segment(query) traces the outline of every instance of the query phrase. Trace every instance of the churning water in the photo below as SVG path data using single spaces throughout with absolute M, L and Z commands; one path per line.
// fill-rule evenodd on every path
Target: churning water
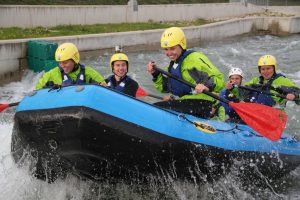
M 212 182 L 197 183 L 180 181 L 176 181 L 166 175 L 156 180 L 150 177 L 148 182 L 108 180 L 102 183 L 83 180 L 71 175 L 64 179 L 51 184 L 37 179 L 31 176 L 27 167 L 19 168 L 14 163 L 10 154 L 10 147 L 14 112 L 14 108 L 9 108 L 0 114 L 0 199 L 9 199 L 13 200 L 24 199 L 49 199 L 53 200 L 76 199 L 300 199 L 300 167 L 275 183 L 261 177 L 261 183 L 246 183 L 239 178 L 240 170 L 237 163 L 226 176 Z M 246 81 L 252 77 L 258 75 L 257 60 L 262 54 L 272 54 L 277 58 L 279 70 L 300 86 L 300 34 L 286 37 L 267 36 L 242 37 L 207 43 L 193 49 L 204 52 L 212 61 L 226 76 L 231 67 L 241 67 L 246 75 Z M 150 61 L 154 61 L 161 67 L 168 65 L 168 60 L 161 50 L 128 53 L 130 61 L 130 75 L 139 82 L 142 87 L 149 92 L 159 95 L 153 87 L 150 76 L 146 71 L 146 64 Z M 34 73 L 30 71 L 26 71 L 22 81 L 10 83 L 0 88 L 0 103 L 8 103 L 20 101 L 24 95 L 34 89 L 34 84 L 42 73 Z M 286 132 L 300 138 L 300 107 L 289 101 L 286 110 L 289 116 Z M 112 72 L 108 65 L 111 54 L 105 53 L 101 55 L 85 57 L 81 60 L 83 64 L 94 66 L 102 75 L 107 76 Z M 148 97 L 143 100 L 152 102 L 156 100 Z

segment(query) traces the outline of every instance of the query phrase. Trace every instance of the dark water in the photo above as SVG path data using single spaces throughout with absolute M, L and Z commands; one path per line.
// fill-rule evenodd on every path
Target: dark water
M 36 179 L 30 175 L 26 166 L 19 168 L 13 163 L 10 153 L 10 146 L 13 121 L 14 109 L 10 108 L 0 114 L 0 199 L 107 199 L 300 199 L 300 167 L 276 182 L 272 182 L 264 177 L 260 177 L 260 181 L 246 182 L 240 178 L 243 171 L 237 161 L 227 175 L 211 182 L 204 182 L 200 183 L 188 181 L 176 181 L 166 174 L 158 179 L 147 177 L 147 182 L 138 180 L 133 181 L 127 180 L 123 181 L 107 180 L 100 183 L 80 179 L 72 175 L 63 180 L 58 180 L 54 183 L 50 184 Z M 272 54 L 277 58 L 279 70 L 284 73 L 298 85 L 300 85 L 300 34 L 287 37 L 263 36 L 241 37 L 208 43 L 195 49 L 204 52 L 227 77 L 228 70 L 232 67 L 242 67 L 248 81 L 253 76 L 258 75 L 257 66 L 257 61 L 260 56 L 266 54 Z M 139 82 L 144 89 L 154 94 L 161 95 L 152 87 L 151 76 L 146 73 L 146 64 L 152 59 L 161 67 L 168 65 L 168 60 L 160 49 L 156 51 L 142 51 L 128 54 L 130 61 L 130 75 Z M 20 101 L 25 94 L 33 90 L 35 82 L 42 75 L 27 71 L 21 82 L 16 82 L 0 87 L 0 102 L 7 103 Z M 102 75 L 107 76 L 111 72 L 108 64 L 111 55 L 107 53 L 100 55 L 93 55 L 82 59 L 82 63 L 94 66 Z M 286 130 L 289 133 L 299 137 L 300 120 L 300 107 L 291 102 L 286 108 L 289 118 Z M 146 96 L 145 101 L 153 102 L 157 100 Z M 261 174 L 254 167 L 250 170 L 256 170 L 257 176 Z

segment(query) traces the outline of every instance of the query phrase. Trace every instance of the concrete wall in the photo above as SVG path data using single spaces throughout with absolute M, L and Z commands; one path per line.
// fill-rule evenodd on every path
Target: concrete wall
M 267 8 L 263 6 L 258 6 L 248 3 L 237 3 L 193 4 L 178 4 L 174 5 L 170 4 L 164 5 L 140 5 L 137 7 L 130 3 L 128 5 L 86 6 L 56 6 L 50 5 L 46 6 L 42 5 L 37 6 L 17 5 L 0 5 L 0 27 L 11 27 L 15 26 L 20 27 L 38 27 L 36 26 L 50 27 L 69 24 L 101 24 L 112 23 L 135 22 L 147 22 L 151 20 L 155 22 L 166 21 L 179 21 L 194 20 L 199 18 L 208 19 L 227 19 L 237 17 L 241 17 L 249 14 L 258 13 L 263 13 Z M 270 11 L 282 13 L 290 15 L 300 16 L 300 6 L 267 6 L 268 10 Z
M 300 33 L 300 17 L 252 17 L 248 18 L 242 18 L 229 20 L 206 25 L 183 28 L 188 41 L 188 47 L 197 46 L 206 41 L 219 40 L 226 38 L 253 32 L 257 30 L 269 31 L 271 34 L 294 33 Z M 164 30 L 150 30 L 148 31 L 140 31 L 98 34 L 71 36 L 62 37 L 40 38 L 39 39 L 54 41 L 58 43 L 71 42 L 77 45 L 78 49 L 82 52 L 96 50 L 100 52 L 100 49 L 112 49 L 117 45 L 121 45 L 125 48 L 133 47 L 134 48 L 147 49 L 151 46 L 157 49 L 160 48 L 159 43 L 161 34 Z M 0 79 L 3 83 L 7 81 L 11 81 L 19 78 L 22 71 L 26 66 L 27 41 L 32 39 L 22 39 L 18 40 L 4 40 L 0 41 Z
M 274 12 L 276 12 L 292 15 L 300 16 L 300 6 L 269 6 L 268 9 Z
M 247 5 L 240 3 L 217 3 L 215 4 L 178 4 L 174 5 L 170 4 L 166 5 L 139 5 L 136 12 L 134 9 L 135 8 L 133 4 L 125 5 L 101 6 L 31 6 L 0 5 L 0 27 L 11 27 L 15 26 L 20 27 L 35 27 L 40 26 L 47 27 L 51 27 L 64 24 L 99 24 L 112 23 L 135 22 L 148 22 L 149 20 L 157 22 L 164 21 L 171 21 L 194 20 L 199 18 L 210 19 L 233 18 L 256 12 L 262 12 L 263 8 L 249 4 Z
M 99 24 L 129 22 L 145 22 L 152 21 L 156 22 L 165 21 L 181 21 L 194 20 L 199 18 L 210 19 L 229 19 L 255 13 L 265 13 L 265 7 L 256 6 L 248 3 L 188 4 L 164 5 L 141 5 L 137 7 L 132 2 L 127 5 L 105 6 L 20 6 L 0 5 L 0 27 L 10 27 L 14 26 L 23 27 L 34 27 L 38 26 L 49 27 L 65 24 Z M 299 33 L 300 21 L 297 17 L 288 18 L 264 17 L 254 17 L 252 18 L 243 18 L 230 20 L 202 26 L 185 28 L 185 32 L 189 41 L 193 41 L 193 45 L 198 45 L 204 41 L 215 40 L 242 34 L 247 33 L 258 29 L 271 31 L 275 34 L 288 33 Z M 116 45 L 120 45 L 130 47 L 151 47 L 159 48 L 158 44 L 160 35 L 163 30 L 151 30 L 149 31 L 140 31 L 121 33 L 97 34 L 88 35 L 46 38 L 39 38 L 60 43 L 68 41 L 76 44 L 81 52 L 87 51 L 112 48 Z M 22 39 L 20 40 L 4 40 L 0 41 L 0 82 L 19 79 L 21 73 L 14 72 L 20 72 L 27 67 L 26 56 L 28 39 Z M 284 12 L 291 15 L 300 15 L 300 7 L 283 7 L 269 6 L 267 10 L 275 12 Z

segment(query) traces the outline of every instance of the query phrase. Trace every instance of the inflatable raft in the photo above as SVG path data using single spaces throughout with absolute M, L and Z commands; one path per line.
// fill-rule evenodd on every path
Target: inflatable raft
M 163 109 L 104 87 L 91 85 L 65 87 L 57 90 L 44 89 L 24 98 L 17 107 L 14 122 L 14 128 L 12 136 L 12 154 L 16 163 L 22 163 L 26 155 L 35 158 L 34 174 L 43 179 L 53 180 L 68 173 L 72 173 L 95 179 L 101 179 L 109 176 L 120 177 L 125 177 L 129 174 L 154 175 L 156 176 L 167 175 L 174 178 L 207 179 L 225 174 L 236 162 L 241 163 L 244 169 L 255 167 L 263 175 L 270 178 L 278 178 L 300 166 L 300 142 L 284 132 L 279 141 L 274 142 L 260 135 L 247 125 L 226 123 L 218 121 L 201 119 L 192 116 Z

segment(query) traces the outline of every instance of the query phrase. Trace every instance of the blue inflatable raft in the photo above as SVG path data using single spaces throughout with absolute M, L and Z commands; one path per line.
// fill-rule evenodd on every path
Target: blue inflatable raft
M 108 176 L 123 177 L 129 174 L 156 175 L 167 175 L 175 178 L 208 179 L 225 174 L 235 163 L 242 163 L 243 169 L 250 171 L 255 167 L 263 175 L 270 178 L 278 178 L 298 167 L 300 163 L 300 143 L 290 135 L 284 133 L 279 141 L 274 142 L 262 136 L 246 125 L 234 124 L 211 120 L 206 120 L 188 115 L 163 109 L 104 87 L 91 85 L 65 87 L 58 90 L 44 89 L 24 98 L 17 107 L 12 138 L 12 154 L 16 163 L 22 163 L 25 154 L 35 158 L 35 175 L 43 179 L 53 180 L 70 172 L 94 179 L 100 179 Z

